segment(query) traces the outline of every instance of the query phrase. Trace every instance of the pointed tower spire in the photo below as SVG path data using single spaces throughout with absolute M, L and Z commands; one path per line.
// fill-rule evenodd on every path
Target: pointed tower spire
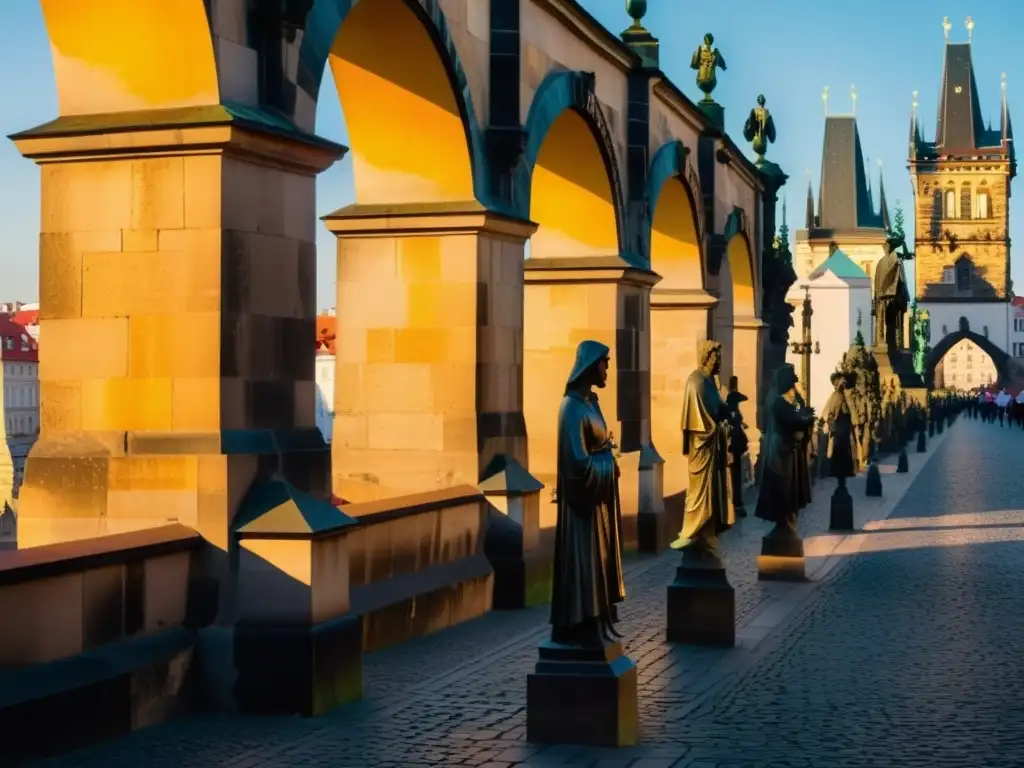
M 912 110 L 910 127 L 909 148 L 909 155 L 911 160 L 916 159 L 919 142 L 918 114 L 918 90 L 912 91 Z
M 815 204 L 813 194 L 813 185 L 809 176 L 808 181 L 805 218 L 805 228 L 808 230 L 816 228 L 815 213 Z M 811 174 L 808 168 L 808 176 Z
M 878 160 L 880 177 L 879 184 L 880 206 L 880 216 L 882 221 L 882 225 L 885 230 L 890 230 L 890 220 L 885 192 L 884 186 L 883 165 L 882 160 Z

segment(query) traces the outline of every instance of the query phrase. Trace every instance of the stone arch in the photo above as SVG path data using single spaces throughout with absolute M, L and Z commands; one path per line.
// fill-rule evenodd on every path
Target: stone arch
M 513 194 L 515 211 L 520 217 L 533 220 L 541 227 L 533 239 L 534 244 L 556 238 L 561 241 L 558 255 L 613 255 L 625 252 L 624 209 L 622 185 L 612 136 L 594 91 L 594 73 L 561 71 L 549 74 L 537 89 L 525 123 L 526 145 L 524 155 L 517 169 Z
M 482 134 L 477 121 L 466 76 L 439 0 L 313 0 L 298 56 L 315 95 L 328 65 L 332 72 L 342 104 L 353 157 L 356 200 L 360 203 L 456 202 L 477 199 L 487 204 L 487 171 Z
M 59 110 L 61 116 L 190 107 L 219 104 L 220 92 L 212 37 L 204 0 L 162 0 L 158 2 L 140 2 L 136 0 L 104 0 L 100 2 L 70 2 L 66 0 L 40 0 L 51 45 Z
M 719 268 L 719 285 L 722 285 L 722 268 L 728 269 L 730 284 L 733 289 L 734 317 L 752 318 L 757 317 L 757 287 L 758 283 L 751 241 L 748 231 L 746 214 L 742 209 L 735 208 L 728 217 L 723 234 L 725 245 L 725 253 Z
M 703 208 L 699 182 L 688 158 L 689 152 L 681 141 L 672 141 L 659 148 L 652 160 L 646 193 L 648 220 L 645 224 L 649 231 L 648 257 L 651 270 L 661 275 L 660 289 L 674 290 L 702 288 L 706 287 L 703 227 Z
M 992 359 L 998 373 L 997 386 L 1002 386 L 1009 381 L 1009 374 L 1010 356 L 985 336 L 970 330 L 966 323 L 962 322 L 960 329 L 948 334 L 928 353 L 925 362 L 925 384 L 931 389 L 934 385 L 934 377 L 937 366 L 951 349 L 959 342 L 967 340 L 974 344 L 987 354 Z

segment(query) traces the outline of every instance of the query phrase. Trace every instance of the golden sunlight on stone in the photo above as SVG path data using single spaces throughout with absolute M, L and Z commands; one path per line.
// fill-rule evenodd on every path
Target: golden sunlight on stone
M 195 106 L 219 103 L 219 91 L 213 44 L 203 0 L 161 0 L 157 3 L 134 0 L 103 0 L 97 3 L 78 0 L 41 0 L 52 49 L 60 115 L 71 115 Z
M 357 4 L 346 19 L 332 47 L 330 65 L 339 94 L 352 147 L 356 198 L 359 203 L 415 203 L 470 200 L 474 198 L 472 169 L 463 118 L 445 66 L 424 26 L 402 0 L 382 0 L 378 2 Z

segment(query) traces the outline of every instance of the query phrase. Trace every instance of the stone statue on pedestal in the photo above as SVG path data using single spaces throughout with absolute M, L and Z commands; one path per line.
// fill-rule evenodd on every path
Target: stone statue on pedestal
M 827 453 L 829 460 L 829 475 L 837 479 L 837 486 L 831 499 L 829 530 L 852 530 L 854 526 L 852 498 L 846 486 L 847 479 L 856 475 L 855 458 L 859 452 L 854 429 L 855 415 L 858 409 L 851 395 L 856 378 L 855 374 L 836 371 L 830 378 L 835 389 L 826 404 L 822 418 L 827 430 Z
M 796 519 L 798 512 L 811 501 L 809 469 L 807 458 L 807 443 L 815 418 L 814 410 L 804 405 L 796 390 L 798 379 L 792 364 L 785 364 L 777 370 L 771 387 L 765 400 L 766 408 L 763 476 L 756 511 L 757 517 L 775 523 L 775 528 L 766 538 L 796 538 Z
M 729 470 L 731 489 L 731 496 L 736 518 L 742 518 L 747 516 L 743 500 L 743 457 L 747 452 L 749 445 L 749 441 L 745 431 L 745 426 L 739 406 L 750 398 L 738 391 L 738 377 L 730 376 L 725 402 L 729 412 L 730 430 L 729 450 L 730 456 L 730 463 Z
M 854 430 L 854 424 L 857 407 L 854 403 L 850 392 L 856 380 L 856 375 L 837 372 L 830 377 L 835 390 L 827 402 L 822 415 L 827 437 L 827 455 L 829 459 L 829 474 L 838 480 L 839 487 L 845 487 L 847 479 L 855 475 L 855 456 L 859 453 Z
M 703 101 L 708 102 L 713 101 L 712 93 L 717 84 L 716 69 L 727 70 L 726 62 L 718 49 L 714 47 L 714 37 L 710 32 L 704 35 L 704 42 L 694 53 L 691 58 L 691 69 L 698 71 L 696 81 L 699 89 L 705 94 Z
M 698 367 L 686 381 L 681 423 L 683 451 L 688 460 L 689 481 L 685 502 L 683 527 L 678 538 L 671 546 L 684 552 L 684 564 L 702 562 L 710 567 L 721 568 L 721 562 L 718 552 L 718 535 L 735 523 L 729 478 L 730 444 L 730 409 L 719 393 L 714 381 L 721 368 L 722 347 L 719 342 L 703 341 L 698 348 Z
M 912 255 L 907 250 L 903 236 L 889 232 L 885 247 L 886 252 L 875 269 L 872 314 L 875 318 L 875 328 L 874 343 L 876 347 L 882 348 L 901 349 L 903 344 L 903 318 L 909 306 L 909 289 L 902 261 L 911 259 Z M 902 246 L 902 252 L 897 253 L 896 249 Z
M 596 341 L 584 341 L 578 347 L 575 365 L 568 379 L 558 421 L 557 509 L 551 617 L 553 643 L 598 646 L 618 635 L 613 626 L 617 618 L 616 604 L 625 599 L 619 535 L 621 515 L 618 490 L 619 471 L 613 452 L 614 446 L 594 389 L 606 387 L 610 348 Z

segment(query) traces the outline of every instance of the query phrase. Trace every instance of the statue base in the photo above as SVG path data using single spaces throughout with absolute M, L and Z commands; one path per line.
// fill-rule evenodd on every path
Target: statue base
M 687 564 L 684 556 L 684 563 L 677 569 L 675 581 L 667 587 L 667 626 L 666 637 L 669 642 L 724 648 L 735 647 L 735 591 L 728 581 L 725 568 L 720 566 L 701 567 Z
M 927 448 L 926 437 L 925 432 L 922 430 L 918 432 L 916 449 L 917 453 L 926 453 Z
M 923 377 L 914 370 L 912 358 L 909 351 L 883 345 L 872 347 L 871 352 L 878 367 L 880 383 L 884 385 L 892 378 L 896 378 L 899 383 L 900 389 L 906 392 L 910 400 L 924 406 L 927 402 L 927 388 Z
M 854 531 L 853 500 L 846 486 L 838 486 L 831 497 L 829 531 Z
M 635 662 L 623 654 L 620 642 L 606 643 L 601 647 L 585 647 L 546 642 L 539 646 L 539 658 L 534 671 L 527 679 L 527 741 L 537 743 L 559 743 L 619 747 L 637 745 L 639 736 L 637 670 Z
M 805 561 L 803 543 L 795 532 L 779 536 L 774 530 L 762 539 L 761 555 L 757 558 L 758 574 L 759 580 L 778 581 L 806 581 Z
M 867 472 L 866 483 L 866 496 L 871 497 L 882 497 L 882 488 L 880 472 L 876 463 L 873 460 L 869 465 Z
M 712 100 L 706 100 L 702 99 L 698 104 L 699 109 L 712 121 L 717 128 L 724 131 L 724 107 Z
M 896 472 L 902 474 L 909 472 L 909 466 L 907 453 L 905 447 L 901 447 L 898 458 L 898 462 Z

